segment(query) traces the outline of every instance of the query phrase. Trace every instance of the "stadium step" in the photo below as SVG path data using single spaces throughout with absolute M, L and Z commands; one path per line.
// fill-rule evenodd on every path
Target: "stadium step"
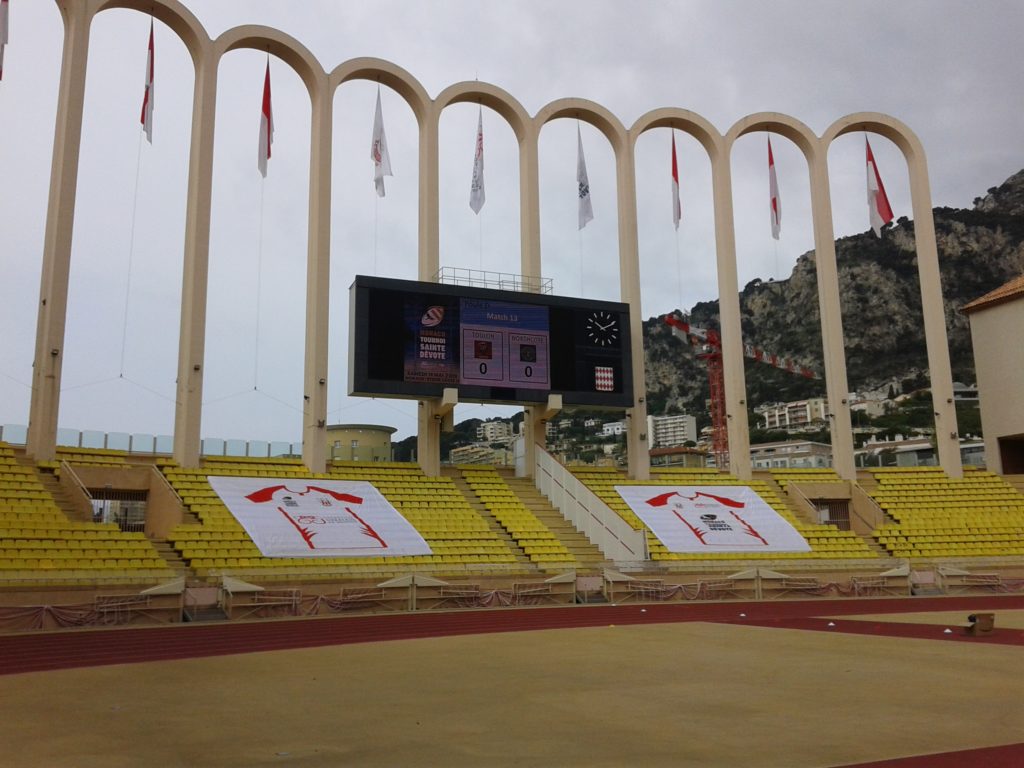
M 508 532 L 498 522 L 474 492 L 460 473 L 456 474 L 448 474 L 452 479 L 454 484 L 467 500 L 471 507 L 487 522 L 489 529 L 508 545 L 509 549 L 514 552 L 517 563 L 532 570 L 536 570 L 534 564 Z
M 153 545 L 159 555 L 175 573 L 175 577 L 183 577 L 187 580 L 194 578 L 194 574 L 182 557 L 179 552 L 175 550 L 172 544 L 166 540 L 154 540 Z
M 1004 480 L 1019 493 L 1024 494 L 1024 474 L 1013 474 L 1009 475 L 1004 475 Z
M 612 565 L 598 548 L 581 532 L 574 527 L 540 492 L 529 478 L 505 477 L 505 482 L 518 498 L 559 540 L 574 557 L 580 565 L 580 572 L 599 572 L 603 569 Z
M 38 476 L 43 487 L 51 496 L 57 505 L 71 521 L 80 522 L 92 522 L 92 516 L 86 514 L 83 506 L 73 503 L 68 492 L 52 472 L 46 471 L 39 471 Z

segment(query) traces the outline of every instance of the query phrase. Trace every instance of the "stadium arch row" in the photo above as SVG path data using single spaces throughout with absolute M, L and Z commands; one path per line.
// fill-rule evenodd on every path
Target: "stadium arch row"
M 308 213 L 306 330 L 304 361 L 303 461 L 311 471 L 322 472 L 326 465 L 327 364 L 333 95 L 341 84 L 355 79 L 374 80 L 395 90 L 410 106 L 419 127 L 418 278 L 431 281 L 439 268 L 438 125 L 444 107 L 469 100 L 490 107 L 507 121 L 519 143 L 521 266 L 523 275 L 541 276 L 538 142 L 541 129 L 550 121 L 568 117 L 590 123 L 606 137 L 615 156 L 621 300 L 631 305 L 632 348 L 642 350 L 636 190 L 634 150 L 637 138 L 647 130 L 669 126 L 693 136 L 707 152 L 711 169 L 731 473 L 750 478 L 749 429 L 746 418 L 746 400 L 731 185 L 731 148 L 744 134 L 766 130 L 791 140 L 803 153 L 808 165 L 827 394 L 832 412 L 830 425 L 835 469 L 845 479 L 856 478 L 827 162 L 830 143 L 849 131 L 872 131 L 892 140 L 903 153 L 908 167 L 939 462 L 952 478 L 962 475 L 927 166 L 923 147 L 913 131 L 895 118 L 871 111 L 838 118 L 820 137 L 794 117 L 768 112 L 745 116 L 723 134 L 699 114 L 680 108 L 658 108 L 643 115 L 628 127 L 602 105 L 578 98 L 556 99 L 531 117 L 517 99 L 496 85 L 477 81 L 454 83 L 432 99 L 415 76 L 387 60 L 364 57 L 343 62 L 328 73 L 305 46 L 279 29 L 245 24 L 211 39 L 197 18 L 178 0 L 56 0 L 64 21 L 64 39 L 44 247 L 27 450 L 38 461 L 55 457 L 72 238 L 91 20 L 100 12 L 118 7 L 151 14 L 176 33 L 192 56 L 195 73 L 188 184 L 173 456 L 185 468 L 199 464 L 217 71 L 224 53 L 248 47 L 276 55 L 296 72 L 309 92 L 311 113 L 310 171 Z M 636 479 L 649 478 L 643 355 L 634 355 L 635 404 L 627 412 L 629 474 Z M 439 473 L 439 402 L 422 401 L 419 410 L 419 456 L 427 474 Z M 527 467 L 532 467 L 533 444 L 543 444 L 542 408 L 528 410 Z

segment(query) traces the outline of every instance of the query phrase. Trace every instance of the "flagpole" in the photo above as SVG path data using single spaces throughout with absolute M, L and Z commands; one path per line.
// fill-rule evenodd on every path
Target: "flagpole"
M 141 162 L 142 137 L 145 132 L 143 128 L 139 134 L 136 169 L 133 199 L 133 204 L 130 228 L 128 263 L 122 333 L 122 339 L 119 376 L 124 379 L 124 368 L 131 282 L 133 261 L 139 187 Z
M 584 293 L 584 265 L 583 242 L 583 238 L 582 229 L 578 229 L 578 245 L 579 255 L 580 277 L 580 297 L 583 297 Z
M 379 205 L 379 196 L 375 194 L 374 219 L 373 248 L 373 273 L 376 277 L 378 273 L 378 227 Z
M 265 177 L 261 180 L 260 197 L 260 208 L 257 251 L 258 255 L 256 301 L 256 323 L 254 366 L 254 381 L 253 390 L 257 391 L 258 387 L 259 346 L 262 285 L 262 272 L 263 250 L 264 214 L 265 186 Z
M 677 278 L 679 297 L 679 309 L 683 311 L 683 286 L 682 275 L 681 258 L 678 229 L 675 233 L 676 266 L 677 266 Z

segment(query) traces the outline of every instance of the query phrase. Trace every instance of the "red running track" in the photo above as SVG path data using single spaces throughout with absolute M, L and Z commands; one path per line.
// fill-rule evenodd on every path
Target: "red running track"
M 1024 609 L 1024 596 L 994 596 L 710 603 L 601 605 L 366 615 L 161 626 L 51 631 L 0 636 L 0 675 L 75 667 L 129 663 L 427 637 L 566 628 L 698 621 L 753 625 L 761 627 L 928 639 L 940 641 L 1024 645 L 1024 631 L 998 628 L 988 636 L 970 637 L 963 630 L 970 612 Z M 966 765 L 993 768 L 1018 768 L 1024 765 L 1024 743 L 848 765 L 841 768 L 961 768 Z M 965 622 L 946 635 L 941 626 L 834 618 L 846 615 L 918 612 L 924 611 L 962 611 Z
M 67 630 L 0 635 L 0 675 L 65 668 L 150 661 L 441 636 L 599 626 L 700 621 L 888 636 L 924 638 L 948 641 L 1024 645 L 1024 631 L 998 628 L 989 636 L 969 637 L 962 630 L 969 612 L 1024 609 L 1024 596 L 996 596 L 852 599 L 755 602 L 598 605 L 387 614 L 166 625 L 162 626 Z M 840 620 L 831 628 L 823 617 L 861 614 L 902 613 L 910 611 L 963 611 L 964 624 L 943 635 L 941 626 Z

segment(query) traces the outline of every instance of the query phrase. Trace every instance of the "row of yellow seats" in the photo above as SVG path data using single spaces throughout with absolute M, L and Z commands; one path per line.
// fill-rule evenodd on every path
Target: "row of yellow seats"
M 46 571 L 93 570 L 117 570 L 121 571 L 132 570 L 161 571 L 172 573 L 163 562 L 138 558 L 74 559 L 42 558 L 23 558 L 19 559 L 0 560 L 0 571 L 25 570 L 37 569 Z
M 91 543 L 95 541 L 98 545 L 107 540 L 111 541 L 126 542 L 134 538 L 116 531 L 104 530 L 95 531 L 86 529 L 76 529 L 70 528 L 70 524 L 65 523 L 63 527 L 53 525 L 17 528 L 10 528 L 0 527 L 0 538 L 17 540 L 21 541 L 42 540 L 80 541 Z

